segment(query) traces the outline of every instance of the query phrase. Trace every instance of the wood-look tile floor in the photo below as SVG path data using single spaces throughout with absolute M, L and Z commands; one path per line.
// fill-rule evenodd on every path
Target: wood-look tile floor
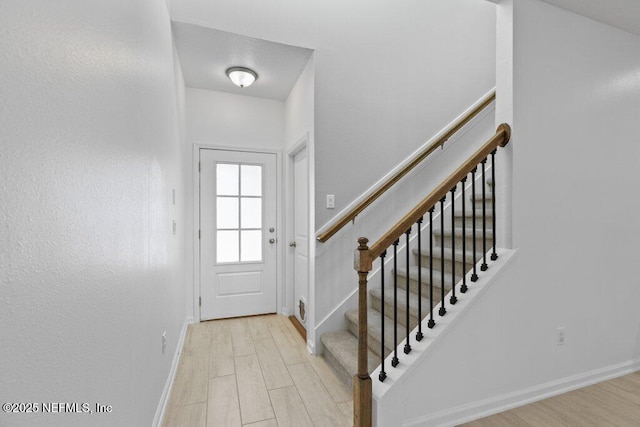
M 606 426 L 635 427 L 640 426 L 640 371 L 625 376 L 566 393 L 475 421 L 463 425 L 467 427 L 507 427 L 514 426 L 537 427 L 580 427 L 587 426 L 602 427 Z
M 189 325 L 183 351 L 163 420 L 164 427 L 242 426 L 261 427 L 278 426 L 351 426 L 353 407 L 351 390 L 339 380 L 321 358 L 308 354 L 305 342 L 288 319 L 280 314 L 211 321 Z

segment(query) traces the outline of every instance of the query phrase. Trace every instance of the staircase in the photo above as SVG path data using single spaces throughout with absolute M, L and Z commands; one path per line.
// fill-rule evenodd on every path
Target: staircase
M 502 122 L 490 138 L 395 224 L 370 245 L 367 237 L 357 238 L 358 246 L 352 254 L 358 282 L 357 294 L 358 306 L 357 311 L 345 312 L 347 329 L 324 334 L 319 338 L 324 347 L 324 358 L 344 382 L 353 386 L 354 424 L 360 427 L 370 427 L 374 420 L 372 371 L 378 372 L 378 381 L 384 382 L 387 377 L 386 356 L 393 354 L 389 369 L 395 369 L 404 357 L 412 351 L 410 332 L 416 325 L 419 329 L 412 339 L 418 341 L 424 340 L 425 327 L 438 328 L 440 316 L 446 315 L 446 306 L 456 304 L 485 270 L 499 258 L 495 245 L 496 221 L 495 209 L 497 193 L 491 190 L 495 185 L 496 153 L 510 142 L 511 127 Z M 495 97 L 493 93 L 404 167 L 389 178 L 376 190 L 316 237 L 319 242 L 324 243 L 349 221 L 379 197 L 457 131 Z M 489 184 L 486 176 L 487 170 L 491 173 Z M 375 288 L 377 280 L 381 288 Z M 397 348 L 405 340 L 402 349 Z M 466 196 L 469 189 L 470 201 Z M 428 316 L 428 322 L 421 322 Z
M 437 307 L 442 299 L 442 248 L 444 244 L 444 293 L 451 291 L 452 271 L 455 271 L 455 284 L 462 279 L 463 266 L 466 265 L 466 274 L 468 278 L 473 269 L 473 257 L 472 210 L 469 202 L 464 213 L 461 208 L 454 211 L 454 232 L 446 226 L 444 231 L 439 228 L 439 218 L 434 217 L 433 242 L 433 296 L 434 318 L 437 326 L 438 318 Z M 371 282 L 368 290 L 370 303 L 368 310 L 368 372 L 371 373 L 380 364 L 381 356 L 387 357 L 394 349 L 393 336 L 394 322 L 393 313 L 394 303 L 393 280 L 385 280 L 384 301 L 380 287 Z M 326 333 L 321 336 L 321 341 L 324 346 L 324 357 L 342 381 L 350 386 L 357 371 L 358 345 L 358 308 L 345 313 L 347 329 Z M 419 254 L 417 248 L 412 248 L 411 253 L 411 263 L 409 269 L 397 267 L 397 289 L 398 344 L 404 338 L 406 322 L 406 295 L 408 282 L 410 330 L 418 325 L 418 270 L 417 261 Z M 467 198 L 475 205 L 478 215 L 476 219 L 476 261 L 480 262 L 483 255 L 482 208 L 484 201 L 486 214 L 485 226 L 487 251 L 493 244 L 491 200 L 492 196 L 492 185 L 490 179 L 487 183 L 484 199 L 478 185 L 476 196 Z M 423 243 L 421 266 L 422 320 L 430 316 L 429 286 L 430 282 L 428 245 L 430 225 L 425 220 L 422 239 Z M 385 308 L 384 355 L 381 355 L 382 323 L 382 307 L 383 303 Z M 463 236 L 462 227 L 464 222 L 466 228 L 465 236 L 466 244 L 466 263 L 463 262 L 462 242 Z M 405 256 L 398 255 L 398 265 L 405 265 Z M 455 238 L 455 252 L 450 248 Z M 451 217 L 445 219 L 446 224 L 451 224 Z M 471 287 L 474 283 L 467 279 L 467 285 Z M 423 324 L 423 328 L 427 327 L 426 319 Z M 386 259 L 392 261 L 391 254 Z M 456 285 L 457 293 L 461 286 Z M 455 205 L 460 205 L 458 198 Z M 391 276 L 395 272 L 391 269 Z

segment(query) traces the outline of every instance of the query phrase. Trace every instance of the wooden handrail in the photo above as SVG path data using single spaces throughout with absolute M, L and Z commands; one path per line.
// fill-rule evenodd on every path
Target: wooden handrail
M 386 249 L 424 215 L 468 174 L 483 160 L 489 156 L 498 146 L 503 147 L 507 145 L 510 139 L 511 130 L 508 124 L 503 123 L 498 127 L 494 136 L 488 141 L 444 181 L 425 198 L 411 211 L 407 214 L 377 241 L 369 248 L 368 257 L 370 260 L 378 258 L 382 253 Z
M 358 215 L 402 178 L 412 170 L 438 148 L 443 146 L 447 140 L 495 100 L 496 96 L 495 91 L 492 91 L 473 109 L 467 114 L 456 122 L 440 137 L 426 148 L 408 164 L 401 170 L 396 173 L 386 181 L 371 194 L 339 219 L 326 230 L 316 237 L 319 242 L 324 243 Z

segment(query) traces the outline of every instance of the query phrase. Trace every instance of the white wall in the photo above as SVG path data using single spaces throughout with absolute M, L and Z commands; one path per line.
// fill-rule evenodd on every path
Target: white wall
M 640 368 L 640 289 L 637 270 L 640 201 L 637 197 L 637 171 L 640 166 L 640 149 L 636 140 L 640 130 L 638 115 L 640 108 L 640 37 L 534 0 L 522 0 L 497 7 L 514 7 L 513 14 L 513 241 L 519 254 L 481 301 L 424 364 L 424 368 L 410 378 L 394 406 L 385 414 L 396 414 L 394 425 L 400 420 L 413 420 L 415 425 L 432 425 L 459 417 L 491 412 L 587 383 Z M 556 346 L 556 327 L 566 327 L 566 345 Z M 498 89 L 509 83 L 500 79 Z
M 284 138 L 284 102 L 276 100 L 238 95 L 227 93 L 187 87 L 186 92 L 186 107 L 187 131 L 189 143 L 242 147 L 247 147 L 259 149 L 282 149 Z
M 514 74 L 513 61 L 513 0 L 490 0 L 501 4 L 497 9 L 497 20 L 496 54 L 497 58 L 496 73 L 496 79 L 498 83 L 496 89 L 496 127 L 503 123 L 513 126 L 513 78 Z M 496 154 L 496 176 L 495 191 L 501 196 L 496 202 L 497 216 L 501 219 L 497 225 L 497 239 L 498 246 L 504 248 L 513 248 L 512 204 L 513 196 L 513 144 L 509 144 Z
M 187 87 L 185 92 L 186 116 L 186 131 L 187 135 L 185 147 L 189 152 L 190 159 L 186 167 L 189 176 L 185 200 L 187 212 L 186 262 L 190 272 L 189 284 L 191 288 L 189 313 L 198 321 L 199 311 L 193 296 L 198 296 L 199 283 L 194 282 L 193 277 L 197 277 L 194 267 L 194 254 L 198 254 L 193 231 L 198 220 L 197 213 L 194 209 L 194 171 L 193 150 L 194 144 L 222 147 L 249 148 L 259 150 L 282 150 L 285 138 L 285 103 L 281 101 Z
M 314 82 L 315 78 L 314 74 L 315 68 L 313 55 L 312 55 L 286 100 L 285 103 L 285 142 L 284 146 L 285 150 L 291 149 L 307 132 L 309 137 L 312 141 L 314 134 L 314 99 L 315 89 Z
M 0 48 L 0 216 L 2 243 L 0 250 L 0 358 L 3 371 L 0 392 L 3 402 L 83 402 L 113 405 L 111 415 L 60 414 L 0 414 L 0 424 L 16 426 L 72 425 L 150 425 L 162 394 L 185 317 L 184 266 L 180 110 L 181 77 L 174 63 L 169 19 L 164 0 L 101 2 L 6 0 L 2 4 Z M 164 356 L 161 351 L 161 333 L 167 331 L 168 347 Z M 172 235 L 172 219 L 178 222 L 178 235 Z M 175 187 L 179 199 L 174 207 L 171 195 Z
M 257 0 L 232 1 L 176 0 L 171 3 L 173 19 L 258 38 L 315 49 L 315 98 L 316 230 L 478 98 L 495 85 L 495 5 L 475 0 L 436 0 L 428 2 L 416 0 L 401 3 L 361 0 L 349 2 L 348 8 L 336 1 L 301 2 L 290 0 L 278 0 L 267 3 Z M 326 193 L 336 194 L 336 210 L 324 209 Z

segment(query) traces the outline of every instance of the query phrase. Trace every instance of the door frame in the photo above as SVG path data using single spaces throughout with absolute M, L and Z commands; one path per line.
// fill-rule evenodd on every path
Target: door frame
M 288 244 L 295 238 L 292 218 L 293 212 L 293 195 L 294 187 L 293 182 L 294 158 L 301 151 L 306 148 L 307 152 L 307 193 L 308 199 L 307 205 L 308 227 L 308 245 L 307 252 L 308 256 L 307 275 L 307 313 L 305 325 L 307 337 L 307 346 L 310 352 L 315 354 L 315 299 L 314 272 L 315 248 L 316 243 L 314 225 L 314 193 L 314 178 L 313 145 L 310 139 L 309 132 L 305 132 L 287 152 L 285 171 L 285 210 L 287 218 L 286 231 L 285 261 L 286 289 L 284 297 L 284 311 L 293 316 L 296 309 L 295 303 L 294 280 L 294 251 L 289 250 Z
M 282 167 L 282 152 L 278 150 L 261 148 L 229 146 L 208 144 L 193 144 L 193 199 L 194 205 L 193 222 L 193 307 L 194 319 L 198 322 L 202 321 L 200 306 L 200 239 L 199 235 L 200 229 L 200 173 L 199 166 L 201 149 L 268 154 L 276 154 L 276 219 L 277 229 L 276 236 L 277 242 L 276 279 L 276 299 L 277 303 L 276 310 L 283 306 L 281 302 L 285 293 L 283 281 L 284 261 L 283 250 L 286 233 L 283 229 L 284 224 L 282 211 L 283 201 L 282 196 L 283 192 Z M 277 311 L 282 314 L 288 314 L 284 311 Z

